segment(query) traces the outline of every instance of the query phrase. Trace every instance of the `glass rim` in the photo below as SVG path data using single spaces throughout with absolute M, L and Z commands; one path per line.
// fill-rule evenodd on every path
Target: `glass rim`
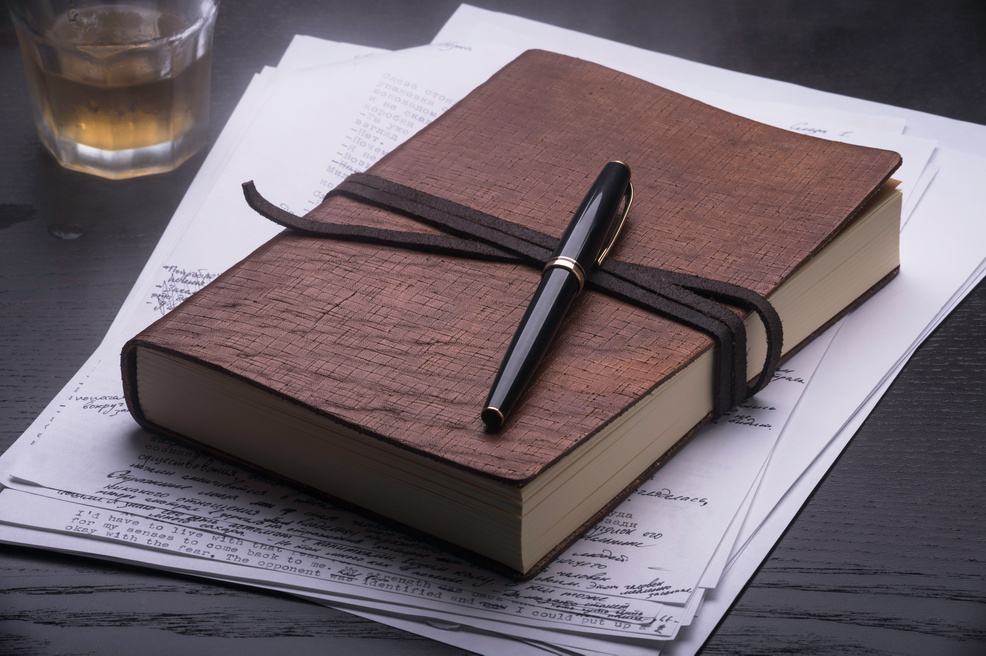
M 205 27 L 214 22 L 218 12 L 220 0 L 199 0 L 199 4 L 209 4 L 208 11 L 200 13 L 194 21 L 190 23 L 188 27 L 177 34 L 123 43 L 108 43 L 99 45 L 107 47 L 144 47 L 162 44 L 181 42 L 198 33 Z M 76 50 L 79 47 L 45 37 L 43 30 L 39 29 L 35 21 L 24 12 L 25 8 L 37 5 L 30 0 L 17 1 L 13 0 L 7 0 L 7 5 L 12 21 L 19 32 L 35 41 L 42 42 L 52 47 Z M 139 1 L 128 3 L 114 4 L 110 6 L 141 5 Z M 86 4 L 102 4 L 97 0 Z

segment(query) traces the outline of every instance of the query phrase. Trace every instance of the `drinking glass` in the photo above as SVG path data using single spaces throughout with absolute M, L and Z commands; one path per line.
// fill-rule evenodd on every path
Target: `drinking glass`
M 63 167 L 114 179 L 120 179 L 174 170 L 207 143 L 212 36 L 219 0 L 124 0 L 9 0 L 10 12 L 16 29 L 26 71 L 36 127 L 42 142 Z

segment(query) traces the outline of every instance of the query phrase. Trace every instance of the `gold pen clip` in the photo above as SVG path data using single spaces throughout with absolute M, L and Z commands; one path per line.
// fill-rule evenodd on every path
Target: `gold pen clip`
M 633 198 L 633 190 L 632 183 L 627 182 L 627 187 L 624 193 L 624 202 L 622 214 L 620 220 L 616 225 L 614 229 L 607 245 L 601 252 L 595 264 L 598 267 L 608 255 L 615 243 L 625 223 Z

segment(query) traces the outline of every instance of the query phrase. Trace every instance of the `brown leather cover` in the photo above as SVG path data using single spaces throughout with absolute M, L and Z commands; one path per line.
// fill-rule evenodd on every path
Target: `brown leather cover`
M 609 297 L 591 292 L 582 295 L 504 431 L 494 435 L 484 432 L 479 413 L 505 349 L 537 284 L 539 272 L 529 267 L 287 234 L 276 237 L 128 343 L 124 352 L 125 387 L 132 412 L 142 421 L 131 355 L 138 344 L 181 354 L 297 402 L 365 434 L 499 480 L 523 485 L 712 346 L 709 337 Z M 625 231 L 610 257 L 730 282 L 767 296 L 838 233 L 901 162 L 896 153 L 830 142 L 761 125 L 598 65 L 543 51 L 528 51 L 369 170 L 376 175 L 559 237 L 598 171 L 610 159 L 621 159 L 632 167 L 635 198 Z M 341 197 L 328 198 L 307 219 L 424 232 L 431 230 L 409 219 Z

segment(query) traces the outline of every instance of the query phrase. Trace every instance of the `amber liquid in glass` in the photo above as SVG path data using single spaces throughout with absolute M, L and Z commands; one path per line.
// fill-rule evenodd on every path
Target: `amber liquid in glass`
M 35 42 L 21 35 L 21 46 L 32 94 L 36 94 L 40 111 L 38 128 L 44 144 L 68 167 L 117 178 L 171 170 L 193 154 L 204 142 L 207 130 L 210 66 L 210 48 L 197 48 L 199 37 L 179 38 L 191 27 L 179 17 L 127 5 L 99 6 L 60 15 Z

